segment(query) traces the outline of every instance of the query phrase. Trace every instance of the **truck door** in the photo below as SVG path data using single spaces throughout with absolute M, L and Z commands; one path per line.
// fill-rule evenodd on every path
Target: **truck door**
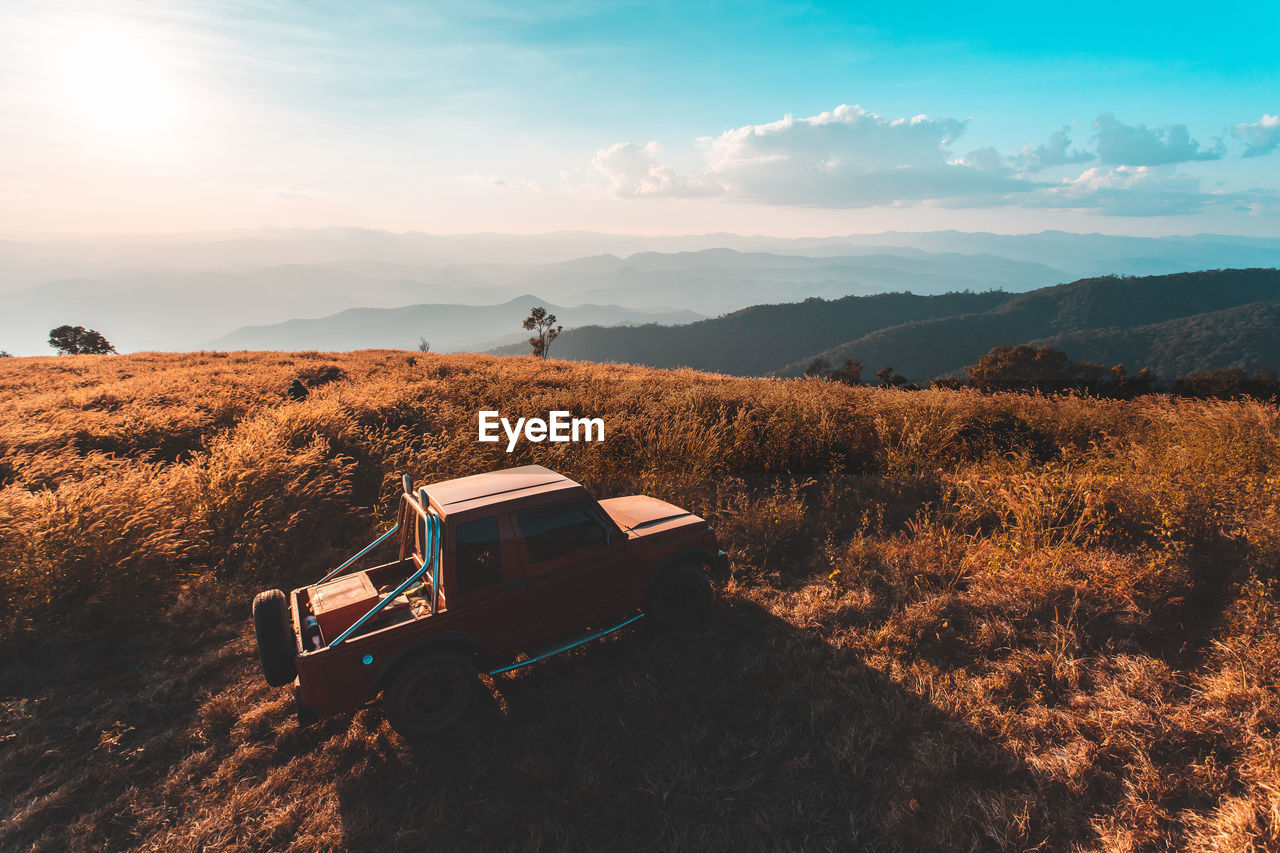
M 594 619 L 612 614 L 627 593 L 620 570 L 626 554 L 626 540 L 592 503 L 581 498 L 515 513 L 515 519 L 527 586 L 525 600 L 544 615 L 539 633 L 551 637 L 592 623 Z
M 444 586 L 447 593 L 447 612 L 454 614 L 465 623 L 468 633 L 480 639 L 491 654 L 501 657 L 511 652 L 519 642 L 518 629 L 524 608 L 519 596 L 511 593 L 524 585 L 513 522 L 506 514 L 459 523 L 452 531 L 452 542 L 448 544 Z

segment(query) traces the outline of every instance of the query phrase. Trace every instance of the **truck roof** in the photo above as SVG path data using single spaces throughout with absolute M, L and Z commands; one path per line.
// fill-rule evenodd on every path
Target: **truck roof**
M 542 494 L 582 489 L 580 484 L 565 476 L 538 465 L 529 465 L 520 467 L 485 473 L 430 484 L 425 487 L 432 502 L 444 513 L 469 511 L 495 504 Z

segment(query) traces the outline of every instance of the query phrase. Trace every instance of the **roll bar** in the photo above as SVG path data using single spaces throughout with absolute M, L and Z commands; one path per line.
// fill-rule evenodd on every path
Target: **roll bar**
M 433 615 L 439 610 L 442 522 L 440 516 L 430 508 L 430 502 L 425 487 L 420 488 L 415 496 L 411 479 L 407 474 L 402 477 L 401 507 L 397 523 L 358 553 L 321 579 L 322 583 L 337 576 L 409 523 L 409 513 L 414 515 L 414 523 L 419 525 L 423 547 L 423 561 L 421 566 L 391 592 L 382 598 L 366 613 L 330 643 L 329 649 L 340 645 L 427 572 L 431 571 L 432 596 L 429 609 Z M 402 546 L 401 559 L 406 557 Z
M 326 582 L 341 574 L 359 560 L 388 539 L 402 527 L 399 519 L 395 525 L 341 565 L 331 571 L 315 583 L 319 584 Z M 412 494 L 412 478 L 405 473 L 402 477 L 402 499 Z M 403 519 L 403 509 L 400 514 L 400 518 Z M 405 556 L 402 551 L 401 560 Z

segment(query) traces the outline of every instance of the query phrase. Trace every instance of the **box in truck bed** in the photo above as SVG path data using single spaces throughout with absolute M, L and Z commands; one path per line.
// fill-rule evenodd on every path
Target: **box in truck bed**
M 380 598 L 366 572 L 357 572 L 314 587 L 311 596 L 311 603 L 325 642 L 330 642 L 367 612 Z

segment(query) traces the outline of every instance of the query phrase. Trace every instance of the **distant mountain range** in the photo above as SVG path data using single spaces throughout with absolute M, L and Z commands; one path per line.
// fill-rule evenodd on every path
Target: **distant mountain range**
M 998 344 L 1032 343 L 1062 347 L 1074 358 L 1138 369 L 1148 365 L 1166 378 L 1218 367 L 1280 366 L 1280 271 L 1273 269 L 1232 269 L 1157 276 L 1092 278 L 1018 294 L 992 292 L 937 295 L 887 294 L 755 307 L 683 326 L 618 329 L 580 328 L 564 332 L 552 351 L 559 358 L 637 363 L 661 367 L 683 366 L 742 375 L 798 376 L 817 358 L 837 366 L 849 358 L 861 361 L 868 375 L 886 365 L 916 382 L 962 371 Z M 494 350 L 504 354 L 524 351 L 519 346 Z
M 520 326 L 534 306 L 545 306 L 551 313 L 600 327 L 645 323 L 685 323 L 700 319 L 700 315 L 687 311 L 648 312 L 611 305 L 581 305 L 571 308 L 554 305 L 538 297 L 527 295 L 499 304 L 483 306 L 444 304 L 422 304 L 389 309 L 367 308 L 349 309 L 323 318 L 294 320 L 272 325 L 243 327 L 207 343 L 207 348 L 222 350 L 309 350 L 342 351 L 377 348 L 414 349 L 422 337 L 428 340 L 435 352 L 476 351 L 517 341 L 527 351 L 529 333 Z
M 345 228 L 325 228 L 117 237 L 54 237 L 0 241 L 0 348 L 21 355 L 46 354 L 48 329 L 67 323 L 98 329 L 122 351 L 192 349 L 236 334 L 238 329 L 327 317 L 346 310 L 424 305 L 491 306 L 532 292 L 558 306 L 612 306 L 671 319 L 681 310 L 711 317 L 755 305 L 902 291 L 926 296 L 966 290 L 1020 292 L 1100 274 L 1160 274 L 1209 268 L 1280 266 L 1280 238 L 1209 235 L 1145 238 L 1051 232 L 1021 235 L 945 232 L 852 235 L 798 239 L 720 234 L 661 237 L 564 232 L 540 235 L 434 235 Z M 574 327 L 607 320 L 566 309 L 561 321 Z M 289 337 L 274 339 L 246 331 L 242 339 L 273 347 L 289 347 Z M 504 339 L 501 329 L 492 335 L 457 340 L 457 346 L 480 346 Z
M 933 253 L 986 254 L 1043 264 L 1065 271 L 1071 279 L 1107 273 L 1152 274 L 1220 267 L 1280 266 L 1280 238 L 1204 234 L 1188 236 L 1136 237 L 1051 231 L 1011 235 L 954 231 L 881 233 L 799 238 L 786 238 L 718 233 L 677 236 L 618 235 L 587 232 L 556 232 L 532 235 L 480 234 L 442 235 L 337 227 L 310 229 L 260 229 L 218 232 L 99 236 L 55 235 L 0 238 L 0 292 L 67 278 L 105 278 L 142 271 L 169 273 L 296 265 L 327 265 L 369 261 L 396 266 L 396 277 L 408 269 L 414 279 L 422 272 L 454 266 L 536 266 L 607 254 L 623 257 L 645 252 L 680 253 L 723 248 L 745 253 L 771 253 L 812 257 L 911 251 Z

